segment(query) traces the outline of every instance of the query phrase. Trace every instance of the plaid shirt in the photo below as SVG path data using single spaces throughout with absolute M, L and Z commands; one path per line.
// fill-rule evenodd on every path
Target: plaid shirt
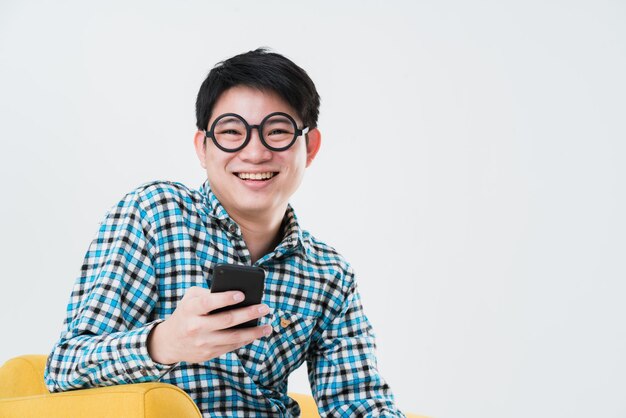
M 80 275 L 72 291 L 61 336 L 50 354 L 44 379 L 51 392 L 99 386 L 156 381 L 174 384 L 187 392 L 206 416 L 216 417 L 239 416 L 282 417 L 299 416 L 300 410 L 296 402 L 287 396 L 287 377 L 306 360 L 311 387 L 322 416 L 404 416 L 395 408 L 392 392 L 377 371 L 374 334 L 362 308 L 352 268 L 333 248 L 317 240 L 299 227 L 293 208 L 289 205 L 284 218 L 282 243 L 256 262 L 266 272 L 264 302 L 272 311 L 259 322 L 272 324 L 274 331 L 271 335 L 207 362 L 196 364 L 183 362 L 170 366 L 154 362 L 147 352 L 147 339 L 151 330 L 171 314 L 187 289 L 193 286 L 210 288 L 213 265 L 220 263 L 251 265 L 251 258 L 238 226 L 230 217 L 210 189 L 207 180 L 199 190 L 191 190 L 177 182 L 153 182 L 145 184 L 126 195 L 107 215 L 86 254 Z

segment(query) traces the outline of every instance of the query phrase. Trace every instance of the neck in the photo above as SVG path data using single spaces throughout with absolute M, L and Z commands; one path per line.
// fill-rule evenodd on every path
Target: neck
M 239 214 L 231 214 L 231 218 L 238 224 L 242 232 L 243 238 L 250 253 L 252 263 L 254 263 L 265 255 L 274 250 L 282 238 L 282 224 L 286 208 L 282 211 L 276 211 L 272 214 L 247 216 Z

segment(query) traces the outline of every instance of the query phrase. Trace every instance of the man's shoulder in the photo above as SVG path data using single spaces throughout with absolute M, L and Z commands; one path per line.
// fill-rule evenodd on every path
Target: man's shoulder
M 163 180 L 156 180 L 141 184 L 126 194 L 120 203 L 120 205 L 124 202 L 138 206 L 147 211 L 166 206 L 176 205 L 180 207 L 185 206 L 191 206 L 201 201 L 202 197 L 199 190 L 194 190 L 179 182 Z
M 197 199 L 199 196 L 198 190 L 194 190 L 179 182 L 164 180 L 156 180 L 144 183 L 132 190 L 129 194 L 135 194 L 140 200 L 157 201 L 163 199 Z
M 197 210 L 198 204 L 203 200 L 200 191 L 192 189 L 181 183 L 172 181 L 162 180 L 156 180 L 141 184 L 125 194 L 123 198 L 110 210 L 109 216 L 119 213 L 133 213 L 143 219 L 157 219 L 165 212 L 188 212 Z

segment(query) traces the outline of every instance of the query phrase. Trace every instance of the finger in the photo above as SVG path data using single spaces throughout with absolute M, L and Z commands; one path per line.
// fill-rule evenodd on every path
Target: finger
M 184 298 L 190 298 L 199 296 L 203 294 L 206 290 L 206 288 L 203 288 L 199 286 L 193 286 L 189 288 L 188 288 L 185 293 L 183 297 Z
M 212 293 L 207 289 L 201 289 L 205 292 L 198 293 L 188 301 L 188 305 L 187 307 L 189 312 L 194 314 L 203 315 L 220 308 L 236 304 L 244 300 L 244 296 L 243 292 L 237 291 L 229 291 L 216 293 Z
M 267 315 L 270 311 L 269 307 L 263 303 L 258 305 L 254 305 L 247 307 L 229 310 L 222 312 L 211 314 L 207 316 L 207 327 L 212 330 L 224 330 L 251 320 L 257 319 Z
M 248 344 L 258 339 L 271 334 L 272 330 L 271 325 L 264 325 L 262 326 L 232 330 L 224 330 L 213 332 L 210 337 L 212 345 L 223 347 L 235 347 L 237 348 Z

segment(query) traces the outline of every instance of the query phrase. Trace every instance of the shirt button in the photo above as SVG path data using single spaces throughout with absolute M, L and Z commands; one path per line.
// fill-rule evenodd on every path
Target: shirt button
M 228 229 L 231 234 L 236 234 L 237 230 L 237 226 L 235 224 L 231 224 Z

